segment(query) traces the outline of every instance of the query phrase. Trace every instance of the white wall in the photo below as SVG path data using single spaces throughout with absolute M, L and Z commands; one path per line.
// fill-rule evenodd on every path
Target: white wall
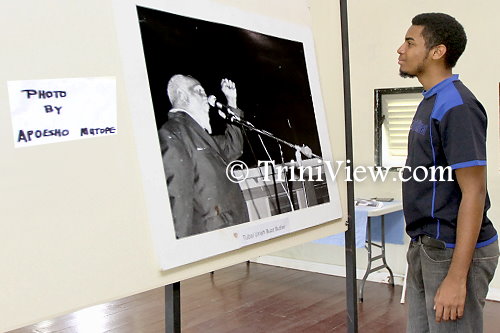
M 459 73 L 462 80 L 475 94 L 485 107 L 489 116 L 488 141 L 488 187 L 492 205 L 488 215 L 500 231 L 499 106 L 500 59 L 500 46 L 497 42 L 500 31 L 496 15 L 500 10 L 500 2 L 493 0 L 482 1 L 474 6 L 467 0 L 456 0 L 436 1 L 432 0 L 412 1 L 395 1 L 391 0 L 361 1 L 349 1 L 349 24 L 351 75 L 354 155 L 355 165 L 369 166 L 374 164 L 374 89 L 381 88 L 420 86 L 416 79 L 404 79 L 398 76 L 397 54 L 396 50 L 401 44 L 414 15 L 424 12 L 444 12 L 456 17 L 463 25 L 468 36 L 467 49 L 455 68 L 455 73 Z M 344 247 L 308 243 L 276 254 L 283 257 L 344 266 Z M 389 181 L 375 183 L 367 181 L 355 184 L 355 195 L 361 197 L 390 197 L 401 198 L 401 183 Z M 391 245 L 387 246 L 388 262 L 396 274 L 403 274 L 405 269 L 405 257 L 406 245 Z M 321 1 L 311 1 L 313 21 L 321 18 L 325 3 Z M 366 250 L 360 248 L 357 252 L 357 268 L 366 268 Z M 500 288 L 500 268 L 491 284 L 491 288 Z M 325 26 L 322 34 L 338 34 L 338 31 L 328 30 L 328 26 L 324 22 Z
M 118 46 L 112 1 L 93 0 L 71 1 L 48 0 L 0 1 L 0 27 L 2 31 L 0 63 L 0 183 L 0 332 L 7 331 L 93 305 L 120 298 L 208 272 L 320 237 L 324 233 L 345 230 L 344 223 L 328 223 L 167 271 L 162 273 L 153 247 L 135 142 L 129 102 L 126 92 L 120 50 Z M 117 78 L 118 124 L 119 132 L 115 136 L 18 149 L 14 148 L 7 89 L 7 80 L 113 76 Z M 222 1 L 220 2 L 292 23 L 311 26 L 307 0 L 290 0 L 285 2 L 280 0 Z M 343 159 L 343 113 L 330 113 L 328 118 L 333 149 L 340 152 L 335 158 Z M 323 58 L 339 59 L 339 35 L 319 43 Z M 341 68 L 338 60 L 324 67 L 323 83 L 340 82 Z M 341 92 L 337 89 L 324 93 L 328 108 L 338 110 L 342 107 Z M 340 184 L 341 200 L 346 205 L 345 184 Z M 334 31 L 338 30 L 338 20 L 331 22 Z

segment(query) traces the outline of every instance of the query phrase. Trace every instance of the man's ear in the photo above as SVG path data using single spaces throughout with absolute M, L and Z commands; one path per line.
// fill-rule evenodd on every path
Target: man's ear
M 446 54 L 447 50 L 446 46 L 442 44 L 441 44 L 432 48 L 430 52 L 431 52 L 431 56 L 433 60 L 436 60 L 443 59 L 445 54 Z
M 188 102 L 188 97 L 187 93 L 183 90 L 179 88 L 179 89 L 176 90 L 177 100 L 184 105 Z

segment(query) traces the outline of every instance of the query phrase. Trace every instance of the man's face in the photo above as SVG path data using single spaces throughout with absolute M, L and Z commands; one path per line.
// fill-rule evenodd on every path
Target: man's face
M 187 86 L 188 103 L 189 111 L 200 113 L 200 112 L 208 114 L 209 110 L 209 106 L 207 96 L 204 89 L 198 81 L 193 79 Z
M 403 77 L 415 77 L 423 74 L 428 60 L 429 50 L 426 48 L 425 41 L 422 35 L 423 26 L 412 25 L 408 30 L 405 37 L 405 42 L 398 48 L 397 52 L 399 55 L 398 60 L 400 75 Z

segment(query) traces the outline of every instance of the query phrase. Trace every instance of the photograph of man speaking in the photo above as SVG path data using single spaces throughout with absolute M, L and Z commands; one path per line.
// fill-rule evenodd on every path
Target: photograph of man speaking
M 226 174 L 226 168 L 229 162 L 241 156 L 243 151 L 243 138 L 240 127 L 232 123 L 227 123 L 225 133 L 218 135 L 211 135 L 212 131 L 210 123 L 208 98 L 202 85 L 195 78 L 177 73 L 168 82 L 167 91 L 172 107 L 168 112 L 168 120 L 158 131 L 171 208 L 175 227 L 176 238 L 180 238 L 223 228 L 246 222 L 249 220 L 246 204 L 239 185 L 230 181 Z M 224 78 L 221 82 L 221 89 L 227 100 L 227 105 L 238 111 L 236 102 L 237 98 L 236 85 L 230 80 Z
M 237 240 L 246 225 L 281 214 L 286 222 L 298 210 L 330 203 L 330 189 L 324 177 L 321 181 L 294 181 L 291 176 L 298 175 L 283 168 L 309 167 L 314 177 L 324 176 L 317 168 L 323 155 L 317 123 L 321 116 L 315 109 L 306 60 L 305 45 L 302 41 L 292 40 L 247 29 L 138 6 L 137 11 L 151 98 L 172 218 L 176 239 L 203 234 L 203 239 L 212 239 L 219 247 L 222 233 L 214 232 L 233 226 L 242 226 L 226 237 L 232 241 Z M 268 168 L 258 161 L 273 163 L 282 169 Z M 232 173 L 235 165 L 242 166 L 241 173 Z M 302 223 L 314 225 L 318 222 L 313 218 Z

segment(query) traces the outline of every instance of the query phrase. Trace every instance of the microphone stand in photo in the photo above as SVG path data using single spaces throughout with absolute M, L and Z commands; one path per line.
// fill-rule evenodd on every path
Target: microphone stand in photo
M 302 167 L 303 165 L 302 155 L 308 158 L 315 158 L 322 161 L 322 157 L 313 153 L 311 149 L 307 146 L 294 144 L 280 138 L 268 131 L 256 127 L 250 122 L 242 118 L 236 113 L 233 111 L 242 112 L 240 109 L 228 106 L 216 101 L 216 97 L 212 95 L 208 97 L 208 101 L 211 106 L 217 108 L 220 116 L 229 122 L 237 124 L 247 130 L 257 133 L 258 136 L 263 135 L 276 141 L 280 145 L 285 145 L 295 150 L 296 161 L 292 161 L 284 165 L 295 167 L 295 166 Z M 302 180 L 301 185 L 304 195 L 306 208 L 310 206 L 310 201 L 307 193 L 314 190 L 314 188 L 306 188 L 306 181 Z M 275 175 L 276 170 L 274 165 L 272 174 L 275 194 L 279 212 L 281 213 L 280 205 L 278 199 L 277 187 Z M 294 208 L 290 193 L 284 188 L 290 202 L 292 211 Z M 266 149 L 267 156 L 271 159 Z M 261 143 L 265 146 L 261 138 Z

